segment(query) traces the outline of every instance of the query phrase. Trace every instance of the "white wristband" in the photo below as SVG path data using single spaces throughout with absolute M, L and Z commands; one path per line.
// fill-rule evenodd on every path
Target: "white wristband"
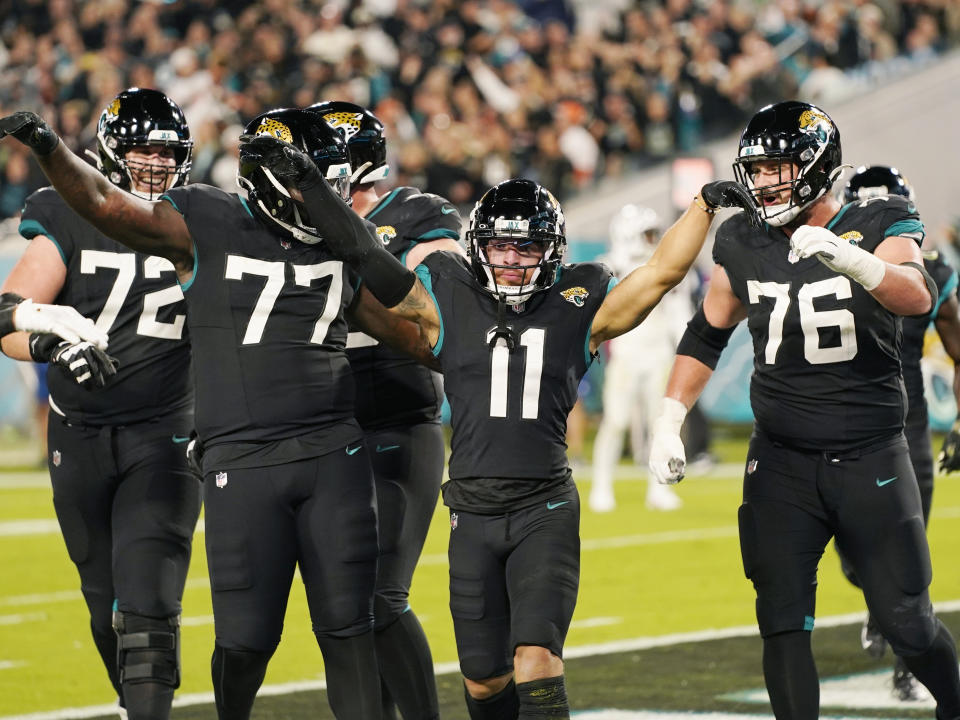
M 682 426 L 688 409 L 679 401 L 673 398 L 665 397 L 662 402 L 660 417 L 655 422 L 655 431 L 662 430 L 679 435 Z
M 869 292 L 875 289 L 882 281 L 885 275 L 886 263 L 871 253 L 857 247 L 858 252 L 854 253 L 851 264 L 846 271 L 847 275 L 860 284 Z

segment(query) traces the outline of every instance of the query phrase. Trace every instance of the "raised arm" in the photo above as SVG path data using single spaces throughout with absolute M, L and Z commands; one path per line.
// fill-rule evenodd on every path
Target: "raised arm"
M 700 252 L 716 208 L 723 206 L 738 206 L 744 208 L 750 217 L 754 217 L 753 202 L 748 191 L 737 183 L 730 181 L 719 181 L 705 185 L 680 218 L 667 230 L 649 261 L 633 271 L 611 291 L 596 313 L 591 329 L 590 348 L 592 353 L 605 341 L 629 331 L 640 323 L 667 292 L 682 280 Z
M 376 236 L 375 226 L 355 213 L 332 189 L 309 157 L 294 146 L 266 135 L 241 136 L 241 149 L 247 162 L 259 162 L 287 187 L 298 191 L 303 205 L 322 233 L 325 245 L 334 256 L 350 265 L 363 279 L 367 288 L 389 312 L 420 325 L 432 346 L 439 340 L 440 318 L 432 298 L 415 273 L 408 269 L 386 250 Z
M 175 265 L 181 280 L 189 280 L 193 270 L 193 248 L 188 229 L 181 215 L 166 201 L 149 202 L 115 187 L 98 171 L 68 149 L 40 117 L 31 112 L 18 112 L 0 119 L 0 138 L 9 134 L 31 148 L 41 168 L 55 189 L 74 210 L 106 235 L 134 250 L 167 258 Z
M 707 293 L 701 306 L 690 321 L 680 342 L 665 394 L 661 414 L 654 424 L 649 463 L 649 471 L 659 483 L 672 484 L 682 479 L 685 471 L 685 453 L 680 433 L 686 414 L 699 397 L 713 373 L 723 349 L 737 324 L 746 317 L 746 309 L 733 292 L 728 276 L 722 266 L 716 265 L 713 270 Z
M 431 350 L 437 338 L 432 342 L 421 325 L 401 317 L 385 308 L 365 286 L 361 286 L 357 298 L 348 311 L 348 320 L 367 334 L 397 350 L 408 355 L 427 367 L 439 371 L 441 366 Z

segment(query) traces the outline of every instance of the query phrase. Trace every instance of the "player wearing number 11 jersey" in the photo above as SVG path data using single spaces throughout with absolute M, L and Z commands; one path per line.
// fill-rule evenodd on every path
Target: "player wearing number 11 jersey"
M 744 213 L 730 218 L 719 227 L 714 252 L 715 265 L 706 297 L 680 343 L 651 447 L 650 470 L 663 483 L 681 479 L 685 456 L 678 432 L 686 411 L 701 393 L 734 326 L 745 318 L 753 339 L 755 361 L 750 393 L 756 423 L 747 458 L 739 520 L 743 565 L 756 590 L 756 612 L 763 643 L 763 670 L 774 714 L 783 718 L 817 718 L 819 710 L 819 685 L 811 647 L 818 563 L 826 545 L 833 536 L 860 580 L 870 613 L 897 653 L 937 700 L 939 719 L 960 717 L 960 683 L 954 639 L 933 612 L 928 593 L 931 571 L 919 494 L 903 431 L 907 405 L 900 369 L 901 315 L 929 314 L 937 294 L 919 253 L 924 228 L 911 201 L 899 196 L 874 197 L 844 206 L 828 191 L 842 168 L 839 132 L 831 119 L 817 107 L 792 100 L 760 109 L 743 132 L 734 171 L 755 197 L 751 212 L 766 223 L 758 230 L 750 226 Z
M 713 210 L 720 205 L 750 203 L 746 190 L 733 182 L 710 183 L 667 234 L 650 261 L 611 290 L 611 272 L 599 264 L 564 265 L 565 225 L 561 207 L 549 191 L 529 179 L 508 180 L 485 192 L 471 214 L 467 240 L 470 261 L 444 251 L 431 254 L 411 273 L 383 248 L 371 223 L 360 218 L 322 184 L 304 154 L 266 137 L 246 143 L 270 169 L 301 190 L 310 215 L 321 218 L 330 249 L 354 267 L 394 315 L 417 322 L 441 363 L 453 421 L 450 480 L 443 488 L 444 501 L 450 508 L 450 601 L 469 714 L 474 719 L 570 717 L 563 675 L 562 649 L 575 604 L 579 581 L 579 501 L 565 457 L 565 420 L 576 398 L 577 385 L 603 341 L 632 329 L 686 273 L 702 245 Z

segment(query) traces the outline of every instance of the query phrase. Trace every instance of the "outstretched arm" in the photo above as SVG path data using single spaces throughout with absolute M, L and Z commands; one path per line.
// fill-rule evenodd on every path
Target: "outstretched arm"
M 19 112 L 0 119 L 0 137 L 11 135 L 31 148 L 42 170 L 63 199 L 78 213 L 106 235 L 134 250 L 167 258 L 174 264 L 182 281 L 192 276 L 193 264 L 192 243 L 186 223 L 177 211 L 166 201 L 149 202 L 124 191 L 111 184 L 102 174 L 68 149 L 39 116 L 28 112 Z
M 363 279 L 366 286 L 381 304 L 392 313 L 421 325 L 432 346 L 439 338 L 440 319 L 432 299 L 418 278 L 383 247 L 376 235 L 375 226 L 355 213 L 333 190 L 307 155 L 292 145 L 267 135 L 249 136 L 241 136 L 241 150 L 247 162 L 257 162 L 268 168 L 280 182 L 299 191 L 310 218 L 317 218 L 317 227 L 322 233 L 326 247 L 339 259 L 350 265 Z
M 427 367 L 440 371 L 440 363 L 431 351 L 437 337 L 431 343 L 429 335 L 421 325 L 401 317 L 385 308 L 365 286 L 361 286 L 357 299 L 349 310 L 348 319 L 367 334 L 403 353 L 408 355 Z
M 681 217 L 667 230 L 649 261 L 632 272 L 613 289 L 597 311 L 591 328 L 590 351 L 594 352 L 605 341 L 629 331 L 640 323 L 667 292 L 682 280 L 700 252 L 715 211 L 719 206 L 740 206 L 754 218 L 753 202 L 747 190 L 730 180 L 706 184 Z

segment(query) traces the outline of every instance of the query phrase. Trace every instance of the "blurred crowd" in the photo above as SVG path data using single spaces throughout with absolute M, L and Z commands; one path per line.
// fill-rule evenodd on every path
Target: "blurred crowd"
M 235 190 L 236 142 L 244 123 L 266 108 L 343 98 L 372 108 L 388 127 L 393 183 L 416 185 L 465 205 L 484 188 L 514 174 L 534 178 L 564 197 L 605 177 L 619 175 L 693 149 L 703 142 L 735 130 L 761 105 L 794 96 L 828 105 L 905 66 L 926 62 L 960 42 L 960 4 L 953 0 L 677 0 L 262 0 L 0 0 L 0 112 L 29 108 L 41 113 L 76 151 L 93 147 L 98 114 L 116 93 L 129 86 L 156 87 L 182 105 L 196 141 L 192 179 Z M 0 218 L 15 216 L 27 194 L 45 183 L 17 143 L 0 143 Z

